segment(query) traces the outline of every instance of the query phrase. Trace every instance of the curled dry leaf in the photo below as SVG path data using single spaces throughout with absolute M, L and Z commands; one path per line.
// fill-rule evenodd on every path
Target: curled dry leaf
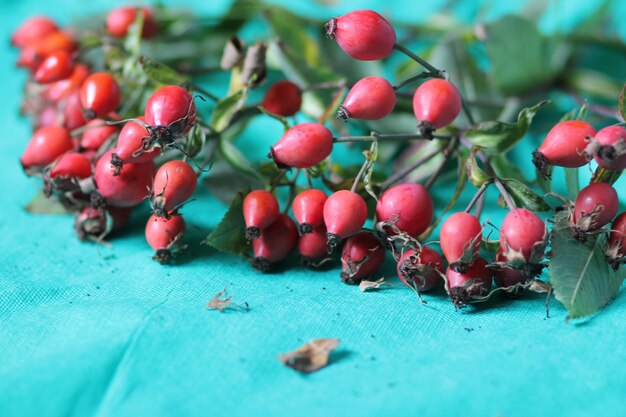
M 279 355 L 279 360 L 285 365 L 297 371 L 304 373 L 309 373 L 314 372 L 322 368 L 328 364 L 330 354 L 338 345 L 341 339 L 325 338 L 311 340 L 294 351 Z
M 373 281 L 363 280 L 359 285 L 359 290 L 363 292 L 380 289 L 379 288 L 382 286 L 391 286 L 383 279 L 385 278 L 380 278 L 379 280 Z
M 218 293 L 209 301 L 207 305 L 207 309 L 211 309 L 216 310 L 223 312 L 229 309 L 232 310 L 249 311 L 249 306 L 247 302 L 245 302 L 242 304 L 236 304 L 232 302 L 232 295 L 226 297 L 227 287 Z

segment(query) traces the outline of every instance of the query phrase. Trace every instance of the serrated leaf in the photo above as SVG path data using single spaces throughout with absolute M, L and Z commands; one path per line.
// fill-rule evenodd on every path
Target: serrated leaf
M 27 204 L 25 208 L 29 213 L 36 214 L 44 214 L 61 215 L 68 214 L 68 212 L 64 207 L 54 196 L 46 197 L 42 191 L 38 191 L 31 201 Z
M 577 318 L 590 316 L 610 302 L 617 293 L 626 275 L 623 266 L 617 270 L 613 270 L 607 263 L 604 256 L 604 247 L 606 243 L 605 234 L 589 236 L 586 243 L 581 243 L 572 237 L 568 220 L 568 213 L 561 212 L 556 214 L 552 236 L 552 253 L 549 270 L 550 274 L 550 281 L 554 289 L 555 297 L 567 308 L 569 318 Z
M 211 125 L 215 131 L 220 132 L 228 126 L 233 116 L 242 106 L 247 96 L 247 89 L 243 89 L 219 101 L 213 111 L 211 121 Z
M 534 106 L 522 109 L 518 115 L 518 121 L 512 124 L 498 121 L 491 121 L 480 123 L 477 127 L 469 129 L 466 133 L 465 136 L 471 143 L 497 153 L 503 153 L 509 150 L 518 142 L 522 139 L 527 132 L 537 111 L 550 101 L 545 100 Z
M 165 85 L 177 85 L 185 83 L 188 79 L 174 69 L 151 58 L 145 55 L 139 57 L 138 62 L 139 66 L 143 71 L 149 80 L 155 83 Z
M 626 121 L 626 85 L 625 83 L 620 93 L 619 100 L 619 111 L 622 122 Z
M 244 234 L 246 229 L 243 214 L 243 202 L 244 196 L 240 192 L 233 200 L 230 205 L 228 210 L 218 225 L 203 242 L 222 252 L 233 253 L 239 255 L 245 255 L 249 249 L 249 245 Z
M 517 205 L 532 211 L 541 212 L 546 212 L 551 210 L 551 207 L 546 203 L 544 199 L 523 183 L 514 179 L 502 179 L 501 181 Z

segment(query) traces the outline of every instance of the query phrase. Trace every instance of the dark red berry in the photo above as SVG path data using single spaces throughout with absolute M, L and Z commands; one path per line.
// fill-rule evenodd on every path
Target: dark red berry
M 349 238 L 343 246 L 341 259 L 342 263 L 342 268 L 341 277 L 343 282 L 349 284 L 356 284 L 375 273 L 383 264 L 385 257 L 385 249 L 383 245 L 375 235 L 369 232 L 361 232 Z
M 86 239 L 101 240 L 111 232 L 122 229 L 129 221 L 132 210 L 129 208 L 121 208 L 111 207 L 105 210 L 91 207 L 87 207 L 75 215 L 74 224 L 77 235 L 82 240 Z
M 107 15 L 106 22 L 107 31 L 112 37 L 123 38 L 127 36 L 130 26 L 135 22 L 138 9 L 143 13 L 143 19 L 142 38 L 147 39 L 153 37 L 157 32 L 157 26 L 151 9 L 147 7 L 119 7 L 113 10 Z
M 595 155 L 595 159 L 599 166 L 609 170 L 617 171 L 626 169 L 626 128 L 619 126 L 609 126 L 598 131 L 594 138 L 596 142 L 599 146 Z
M 623 212 L 615 218 L 611 226 L 611 232 L 610 232 L 606 250 L 607 257 L 616 269 L 618 264 L 617 261 L 626 261 L 626 212 Z
M 287 80 L 283 80 L 275 83 L 268 89 L 262 102 L 261 105 L 270 113 L 286 117 L 292 116 L 299 111 L 302 103 L 302 90 L 295 84 Z
M 45 58 L 38 67 L 35 73 L 34 77 L 37 82 L 44 84 L 55 82 L 68 78 L 72 75 L 74 68 L 74 61 L 71 56 L 67 51 L 61 50 L 53 52 L 47 56 Z
M 80 144 L 83 149 L 97 150 L 110 138 L 118 132 L 118 127 L 114 126 L 106 125 L 104 120 L 100 119 L 93 119 L 86 124 L 87 128 L 84 132 L 81 139 Z
M 383 193 L 377 203 L 376 208 L 376 216 L 378 222 L 392 222 L 397 216 L 397 220 L 394 225 L 399 230 L 413 237 L 416 237 L 425 231 L 431 223 L 434 211 L 432 198 L 428 192 L 422 185 L 410 183 L 396 185 L 390 188 Z M 396 234 L 391 228 L 386 228 L 388 234 Z
M 94 178 L 97 190 L 102 196 L 108 205 L 119 207 L 132 207 L 142 202 L 149 195 L 148 190 L 152 185 L 155 168 L 153 161 L 142 163 L 129 163 L 124 165 L 117 176 L 113 174 L 115 167 L 111 163 L 111 155 L 114 151 L 110 150 L 100 157 L 96 165 Z
M 482 237 L 482 227 L 479 221 L 474 215 L 463 212 L 453 214 L 443 223 L 440 234 L 440 242 L 443 253 L 449 263 L 452 269 L 458 272 L 465 272 L 474 261 L 478 255 Z
M 324 126 L 318 123 L 301 123 L 290 128 L 276 144 L 270 148 L 270 152 L 269 157 L 273 158 L 278 167 L 283 168 L 293 167 L 296 168 L 308 168 L 317 164 L 326 158 L 331 152 L 333 148 L 333 140 L 332 133 Z
M 396 41 L 396 34 L 394 29 L 390 23 L 379 14 L 371 10 L 356 10 L 339 17 L 331 19 L 325 26 L 328 37 L 332 39 L 336 39 L 338 45 L 350 56 L 359 60 L 377 60 L 385 58 L 391 54 Z
M 257 239 L 260 235 L 260 231 L 268 227 L 275 222 L 279 218 L 280 214 L 279 204 L 275 196 L 270 192 L 263 190 L 256 190 L 249 193 L 243 201 L 243 213 L 246 226 L 246 237 L 249 239 Z
M 47 85 L 44 94 L 46 98 L 53 102 L 58 102 L 72 93 L 79 90 L 84 81 L 89 76 L 89 68 L 83 64 L 76 64 L 70 77 Z
M 584 152 L 588 142 L 588 138 L 595 136 L 596 132 L 594 128 L 589 124 L 580 120 L 571 120 L 558 123 L 550 130 L 540 147 L 533 154 L 533 162 L 542 173 L 547 177 L 547 166 L 557 166 L 574 168 L 584 166 L 587 162 L 587 157 Z
M 165 215 L 190 198 L 195 191 L 197 184 L 197 176 L 194 170 L 188 163 L 178 160 L 175 160 L 164 163 L 158 170 L 155 176 L 153 185 L 154 205 L 153 209 L 156 215 Z
M 418 120 L 420 129 L 425 136 L 429 137 L 431 130 L 442 128 L 452 123 L 460 113 L 461 109 L 461 97 L 456 87 L 448 81 L 436 78 L 427 81 L 420 85 L 415 92 L 413 98 L 413 108 L 415 116 Z
M 145 231 L 145 236 L 148 243 L 156 253 L 153 259 L 161 263 L 167 263 L 171 260 L 175 247 L 179 245 L 186 229 L 185 221 L 181 215 L 176 214 L 166 217 L 161 217 L 152 215 L 148 220 Z
M 401 281 L 407 286 L 415 289 L 420 292 L 428 291 L 434 288 L 442 279 L 441 275 L 444 269 L 444 263 L 442 257 L 434 250 L 425 246 L 416 249 L 412 248 L 404 251 L 397 264 L 397 274 Z
M 115 111 L 120 104 L 121 100 L 121 91 L 117 82 L 111 74 L 102 72 L 92 74 L 86 78 L 81 87 L 80 99 L 87 119 L 92 119 L 96 117 L 101 117 L 105 116 L 109 113 Z
M 532 212 L 526 209 L 516 208 L 507 213 L 501 227 L 500 234 L 500 245 L 504 254 L 509 259 L 513 258 L 509 253 L 509 249 L 521 255 L 527 261 L 542 259 L 545 242 L 547 238 L 547 230 L 545 224 L 542 219 Z
M 362 228 L 367 218 L 367 206 L 364 200 L 359 194 L 346 190 L 340 190 L 329 196 L 324 205 L 323 212 L 324 222 L 327 228 L 328 236 L 328 244 L 331 249 L 335 248 L 343 239 L 355 234 Z
M 327 228 L 322 224 L 306 234 L 300 236 L 298 243 L 298 251 L 301 256 L 302 263 L 306 266 L 311 266 L 315 264 L 315 261 L 319 260 L 327 256 Z
M 82 179 L 90 177 L 92 173 L 91 161 L 88 157 L 81 153 L 75 152 L 69 152 L 62 155 L 55 163 L 49 174 L 51 178 L 73 178 Z
M 610 185 L 606 183 L 593 183 L 582 189 L 577 196 L 574 207 L 573 218 L 574 226 L 579 230 L 583 232 L 593 231 L 602 227 L 611 221 L 617 215 L 619 200 L 616 190 Z
M 34 42 L 45 37 L 50 34 L 58 31 L 58 27 L 51 19 L 45 16 L 33 16 L 21 24 L 13 33 L 11 37 L 11 43 L 15 46 L 21 48 L 25 47 Z
M 174 136 L 178 136 L 187 133 L 195 123 L 196 119 L 196 108 L 192 97 L 189 92 L 180 86 L 171 85 L 162 87 L 153 93 L 146 103 L 144 117 L 147 124 L 154 127 L 165 127 L 169 129 L 169 138 L 174 140 Z
M 394 88 L 388 81 L 381 77 L 374 76 L 370 76 L 360 80 L 352 87 L 343 103 L 339 108 L 337 117 L 346 121 L 351 118 L 362 120 L 375 120 L 383 118 L 393 111 L 396 103 L 396 96 Z
M 24 169 L 39 167 L 44 167 L 52 163 L 63 154 L 74 148 L 74 143 L 68 130 L 62 127 L 54 126 L 39 128 L 33 135 L 22 156 L 20 161 Z
M 271 265 L 286 258 L 296 245 L 298 241 L 298 235 L 297 228 L 293 220 L 287 214 L 280 214 L 275 222 L 260 231 L 260 236 L 252 241 L 254 257 L 251 265 L 263 272 L 267 272 Z
M 299 232 L 301 236 L 311 232 L 324 223 L 323 213 L 324 205 L 328 197 L 323 191 L 316 189 L 309 189 L 298 194 L 294 199 L 292 203 L 292 209 L 297 222 L 299 223 Z
M 516 287 L 517 285 L 525 283 L 528 279 L 525 273 L 521 270 L 513 268 L 508 262 L 508 259 L 503 254 L 500 248 L 496 256 L 496 261 L 499 265 L 498 267 L 494 272 L 494 280 L 497 287 L 504 288 Z M 523 289 L 519 287 L 515 289 L 511 288 L 511 291 L 507 292 L 507 295 L 512 296 L 517 296 L 523 294 Z
M 491 270 L 487 268 L 487 262 L 482 258 L 477 258 L 475 261 L 465 273 L 456 272 L 450 268 L 447 269 L 446 276 L 448 283 L 448 290 L 451 298 L 456 307 L 462 307 L 475 297 L 485 296 L 489 291 L 491 287 L 493 274 Z

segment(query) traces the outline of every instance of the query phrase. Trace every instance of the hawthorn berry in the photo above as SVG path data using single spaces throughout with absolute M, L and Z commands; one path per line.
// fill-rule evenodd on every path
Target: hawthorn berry
M 432 131 L 436 129 L 442 128 L 452 123 L 460 113 L 462 105 L 460 93 L 454 85 L 446 80 L 435 78 L 426 81 L 419 86 L 415 92 L 413 98 L 413 108 L 415 116 L 419 122 L 418 126 L 423 135 L 428 138 L 432 137 Z
M 121 229 L 126 226 L 133 210 L 129 208 L 122 208 L 110 207 L 106 209 L 97 209 L 93 207 L 85 207 L 80 212 L 75 215 L 74 222 L 74 228 L 80 240 L 90 239 L 99 241 L 112 232 Z
M 251 265 L 263 272 L 267 272 L 271 265 L 286 258 L 294 248 L 298 242 L 298 235 L 297 228 L 293 220 L 287 214 L 279 214 L 278 218 L 270 225 L 262 229 L 258 238 L 252 240 L 254 258 Z
M 489 293 L 492 283 L 493 272 L 487 266 L 487 261 L 479 257 L 474 262 L 465 273 L 456 272 L 451 268 L 446 269 L 446 276 L 448 283 L 448 291 L 452 301 L 457 308 L 461 308 L 475 297 L 479 297 L 484 296 Z
M 147 39 L 155 36 L 158 30 L 156 22 L 151 9 L 147 7 L 134 7 L 122 6 L 124 7 L 119 7 L 109 12 L 106 18 L 106 25 L 107 31 L 112 37 L 123 38 L 127 36 L 130 26 L 135 22 L 138 10 L 141 10 L 143 17 L 142 38 Z
M 83 107 L 86 119 L 90 120 L 96 117 L 101 117 L 105 116 L 109 113 L 115 111 L 120 104 L 121 100 L 121 90 L 116 80 L 111 74 L 103 72 L 98 72 L 90 75 L 86 78 L 81 87 L 80 94 L 81 103 Z
M 341 258 L 342 266 L 341 278 L 344 283 L 351 284 L 356 284 L 375 273 L 383 264 L 385 257 L 385 248 L 380 240 L 373 234 L 369 232 L 359 232 L 348 239 L 343 246 Z
M 331 131 L 324 126 L 318 123 L 300 123 L 287 130 L 280 140 L 271 148 L 268 157 L 272 158 L 279 168 L 308 168 L 317 164 L 326 158 L 331 152 L 333 148 L 333 139 Z
M 88 157 L 81 153 L 75 152 L 67 152 L 60 157 L 54 164 L 48 175 L 52 178 L 73 178 L 82 179 L 90 177 L 92 173 L 91 161 Z
M 270 113 L 286 117 L 292 116 L 299 111 L 302 103 L 302 91 L 299 86 L 288 80 L 283 80 L 275 83 L 268 89 L 261 104 L 262 107 Z
M 257 239 L 260 235 L 260 231 L 268 227 L 275 222 L 279 218 L 280 214 L 279 204 L 275 196 L 270 192 L 263 190 L 256 190 L 249 193 L 245 198 L 243 202 L 243 212 L 246 229 L 246 239 Z
M 526 209 L 516 208 L 507 213 L 500 229 L 500 246 L 504 255 L 508 260 L 512 261 L 516 258 L 523 258 L 524 261 L 531 263 L 538 263 L 543 259 L 547 237 L 547 231 L 545 223 L 534 213 Z
M 25 170 L 31 168 L 41 168 L 50 164 L 63 154 L 74 148 L 74 143 L 67 129 L 59 126 L 47 126 L 39 129 L 35 131 L 20 160 L 22 166 Z
M 605 251 L 607 259 L 614 269 L 617 269 L 620 262 L 626 262 L 626 212 L 623 212 L 615 218 L 611 226 L 611 230 Z
M 390 55 L 393 50 L 396 40 L 396 34 L 392 25 L 383 17 L 379 14 L 371 10 L 356 10 L 339 17 L 331 19 L 325 26 L 327 36 L 331 39 L 335 39 L 341 49 L 353 58 L 360 60 L 377 60 L 385 58 Z
M 376 206 L 376 216 L 378 222 L 392 223 L 397 218 L 393 226 L 412 237 L 416 237 L 427 229 L 431 222 L 434 214 L 433 202 L 431 197 L 426 188 L 418 184 L 407 183 L 394 186 L 386 190 L 380 197 Z M 388 227 L 385 229 L 387 234 L 395 234 L 392 228 Z
M 188 200 L 195 191 L 197 184 L 197 176 L 193 168 L 186 162 L 179 160 L 174 160 L 164 163 L 158 170 L 155 176 L 152 190 L 154 198 L 153 207 L 154 214 L 158 216 L 167 216 L 169 212 L 173 210 L 178 206 Z
M 602 227 L 613 219 L 617 213 L 619 201 L 616 190 L 609 184 L 600 182 L 601 183 L 593 183 L 587 186 L 580 191 L 575 201 L 572 221 L 573 221 L 574 232 L 576 236 L 584 235 L 584 233 L 596 230 Z
M 21 48 L 25 47 L 34 42 L 45 37 L 50 34 L 58 31 L 58 28 L 54 21 L 45 16 L 33 16 L 21 24 L 13 33 L 11 37 L 11 43 L 15 46 Z
M 316 189 L 309 189 L 297 194 L 292 203 L 292 209 L 295 219 L 299 224 L 298 229 L 301 236 L 311 232 L 316 228 L 324 224 L 323 212 L 325 203 L 328 197 L 323 191 Z
M 396 103 L 396 96 L 394 88 L 388 81 L 381 77 L 373 76 L 369 76 L 358 81 L 350 90 L 345 100 L 338 110 L 337 117 L 346 121 L 350 119 L 369 120 L 375 120 L 383 118 L 393 111 Z
M 626 169 L 626 128 L 619 126 L 608 126 L 597 132 L 594 139 L 598 147 L 594 157 L 599 166 L 609 170 L 617 171 Z
M 596 133 L 595 129 L 589 124 L 580 120 L 571 120 L 557 123 L 548 133 L 540 147 L 533 152 L 533 163 L 546 178 L 548 171 L 548 166 L 557 166 L 574 168 L 584 166 L 587 162 L 587 158 L 584 152 L 588 142 L 588 138 L 594 137 Z
M 301 263 L 305 266 L 314 266 L 317 260 L 319 260 L 327 256 L 327 228 L 322 224 L 310 231 L 310 232 L 300 236 L 298 242 L 298 251 L 301 257 Z
M 111 165 L 111 155 L 114 150 L 109 150 L 99 158 L 96 164 L 94 178 L 97 191 L 104 199 L 107 204 L 116 207 L 132 207 L 142 202 L 149 195 L 148 190 L 152 183 L 155 170 L 155 166 L 152 161 L 141 163 L 129 163 L 124 165 L 117 176 L 114 173 L 115 166 Z
M 161 217 L 153 215 L 149 218 L 146 225 L 145 234 L 146 240 L 152 249 L 157 252 L 152 258 L 160 263 L 165 264 L 169 262 L 178 248 L 186 230 L 186 225 L 182 215 L 174 214 L 167 217 Z
M 324 223 L 327 227 L 328 245 L 331 250 L 338 246 L 342 239 L 346 238 L 358 232 L 364 224 L 367 218 L 367 206 L 363 198 L 358 194 L 348 190 L 340 190 L 330 195 L 324 204 L 323 213 Z
M 45 58 L 37 68 L 34 77 L 36 81 L 42 84 L 46 84 L 66 79 L 72 75 L 74 68 L 74 61 L 69 53 L 64 50 L 61 50 L 50 53 Z
M 474 261 L 478 255 L 482 237 L 482 227 L 478 219 L 473 214 L 462 212 L 452 214 L 443 224 L 440 233 L 440 242 L 443 253 L 445 257 L 450 264 L 450 268 L 454 271 L 464 273 Z
M 403 252 L 397 264 L 397 274 L 403 284 L 420 292 L 428 291 L 436 287 L 441 278 L 444 267 L 444 263 L 442 257 L 434 250 L 426 246 L 422 246 L 418 248 L 411 248 Z
M 93 119 L 86 123 L 87 128 L 82 135 L 80 142 L 81 148 L 91 150 L 97 150 L 110 138 L 118 132 L 118 127 L 105 124 L 105 121 L 101 119 Z

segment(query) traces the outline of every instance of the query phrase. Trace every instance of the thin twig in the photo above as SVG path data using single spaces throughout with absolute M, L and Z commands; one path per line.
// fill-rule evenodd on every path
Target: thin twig
M 445 148 L 439 147 L 430 153 L 421 158 L 407 166 L 402 169 L 386 179 L 384 182 L 380 184 L 381 188 L 384 190 L 395 183 L 403 178 L 407 175 L 412 171 L 416 169 L 440 153 Z
M 341 136 L 333 138 L 334 143 L 355 142 L 371 142 L 379 140 L 382 141 L 395 141 L 418 140 L 431 140 L 426 138 L 420 134 L 414 134 L 410 133 L 402 134 L 380 134 L 373 132 L 369 135 L 365 136 Z M 452 137 L 448 135 L 433 135 L 433 138 L 440 139 L 449 139 Z
M 468 214 L 480 198 L 491 183 L 491 181 L 489 181 L 482 184 L 473 197 L 464 211 Z
M 443 171 L 452 154 L 454 150 L 458 145 L 458 138 L 454 137 L 450 142 L 443 152 L 444 158 L 439 165 L 435 171 L 424 185 L 427 190 L 429 190 Z

